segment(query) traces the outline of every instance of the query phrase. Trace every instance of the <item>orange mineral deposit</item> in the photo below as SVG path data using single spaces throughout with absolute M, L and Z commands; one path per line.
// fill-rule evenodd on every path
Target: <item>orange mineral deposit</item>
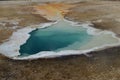
M 68 13 L 70 8 L 74 7 L 75 6 L 70 4 L 56 3 L 51 4 L 53 3 L 48 3 L 50 4 L 46 4 L 35 6 L 33 7 L 35 11 L 33 14 L 39 14 L 45 18 L 49 20 L 54 20 L 52 21 L 57 20 L 63 19 L 65 14 Z

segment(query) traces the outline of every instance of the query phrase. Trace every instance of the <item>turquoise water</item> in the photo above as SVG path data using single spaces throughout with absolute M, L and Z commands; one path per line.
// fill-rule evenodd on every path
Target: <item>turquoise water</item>
M 67 47 L 67 50 L 78 50 L 82 45 L 86 44 L 92 39 L 92 35 L 90 35 L 87 33 L 87 29 L 82 27 L 83 26 L 74 26 L 70 24 L 72 23 L 65 21 L 61 21 L 57 23 L 45 28 L 41 28 L 34 30 L 28 34 L 30 34 L 30 36 L 28 40 L 27 40 L 25 44 L 21 45 L 20 48 L 19 53 L 20 51 L 21 55 L 28 55 L 35 54 L 42 51 L 57 51 L 55 52 L 66 49 Z M 76 43 L 77 43 L 77 45 L 73 45 Z

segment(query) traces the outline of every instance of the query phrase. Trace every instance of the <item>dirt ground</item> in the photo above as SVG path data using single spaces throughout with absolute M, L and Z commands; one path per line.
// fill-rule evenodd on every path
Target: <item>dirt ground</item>
M 119 16 L 120 12 L 120 2 L 118 1 L 93 1 L 95 2 L 90 1 L 92 2 L 87 2 L 79 3 L 77 7 L 73 8 L 71 12 L 67 15 L 66 14 L 66 18 L 68 18 L 68 19 L 80 22 L 81 21 L 83 22 L 88 21 L 92 22 L 94 25 L 94 27 L 102 29 L 105 29 L 110 30 L 118 34 L 120 34 L 120 14 Z
M 100 51 L 88 53 L 92 55 L 92 57 L 87 57 L 83 55 L 77 56 L 62 57 L 54 59 L 41 59 L 30 61 L 15 61 L 7 58 L 1 55 L 0 58 L 0 80 L 119 80 L 120 78 L 120 60 L 120 47 L 116 47 L 108 49 L 107 49 Z M 77 2 L 76 4 L 77 6 L 71 9 L 71 11 L 64 17 L 67 19 L 74 21 L 80 22 L 84 22 L 88 21 L 93 23 L 95 28 L 110 30 L 114 32 L 119 36 L 120 32 L 120 6 L 120 2 L 118 1 L 100 1 L 96 0 L 94 1 L 89 0 L 87 1 Z M 8 39 L 12 34 L 12 32 L 16 31 L 16 30 L 30 25 L 41 24 L 39 23 L 50 22 L 39 15 L 35 15 L 31 14 L 31 10 L 30 6 L 33 5 L 40 4 L 38 3 L 32 3 L 34 4 L 24 5 L 12 5 L 0 4 L 0 43 L 2 43 Z

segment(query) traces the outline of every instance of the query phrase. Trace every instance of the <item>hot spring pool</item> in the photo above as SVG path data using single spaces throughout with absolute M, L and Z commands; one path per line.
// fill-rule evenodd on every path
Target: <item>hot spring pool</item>
M 91 40 L 93 36 L 88 34 L 86 29 L 81 26 L 73 26 L 65 22 L 60 22 L 58 23 L 45 28 L 42 28 L 34 30 L 33 31 L 29 33 L 31 35 L 25 44 L 21 45 L 20 48 L 19 53 L 20 51 L 21 55 L 28 55 L 35 54 L 42 51 L 55 51 L 55 52 L 63 50 L 66 48 L 69 48 L 65 50 L 79 50 L 81 46 L 86 44 Z M 75 45 L 73 44 L 78 43 Z
M 69 21 L 65 20 L 59 20 L 61 21 L 50 23 L 49 25 L 45 25 L 44 23 L 44 26 L 38 25 L 38 27 L 36 28 L 30 27 L 26 27 L 22 29 L 20 29 L 13 33 L 14 34 L 10 37 L 9 41 L 5 42 L 4 43 L 0 45 L 0 53 L 2 53 L 4 55 L 13 59 L 17 59 L 21 60 L 26 59 L 47 58 L 51 58 L 56 57 L 70 55 L 77 55 L 89 53 L 89 52 L 101 49 L 104 49 L 108 47 L 120 45 L 120 40 L 113 32 L 102 30 L 96 29 L 92 27 L 88 24 L 87 23 L 83 24 L 77 24 L 74 22 Z

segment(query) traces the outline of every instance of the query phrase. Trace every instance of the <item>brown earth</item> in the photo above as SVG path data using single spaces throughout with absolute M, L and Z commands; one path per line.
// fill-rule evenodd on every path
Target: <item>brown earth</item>
M 107 49 L 100 51 L 95 52 L 91 52 L 92 57 L 87 57 L 83 55 L 79 56 L 74 56 L 64 57 L 53 59 L 42 59 L 30 61 L 17 61 L 9 59 L 3 56 L 0 56 L 0 80 L 119 80 L 120 78 L 120 51 L 120 47 L 115 47 L 113 48 Z M 119 35 L 120 31 L 120 6 L 120 2 L 118 1 L 90 1 L 86 2 L 82 1 L 84 2 L 76 3 L 77 7 L 73 8 L 70 13 L 65 16 L 66 19 L 73 20 L 79 22 L 84 22 L 89 21 L 93 23 L 95 28 L 105 29 L 113 31 Z M 7 18 L 8 22 L 4 20 L 5 23 L 12 23 L 8 21 L 11 20 L 20 19 L 19 24 L 17 24 L 18 28 L 15 29 L 11 28 L 13 25 L 10 26 L 9 24 L 4 26 L 0 25 L 0 43 L 1 43 L 10 37 L 13 31 L 16 31 L 17 29 L 31 25 L 37 24 L 49 21 L 39 16 L 33 15 L 31 13 L 31 8 L 27 6 L 20 6 L 11 5 L 11 7 L 5 5 L 3 6 L 4 5 L 0 6 L 0 16 L 0 22 L 4 21 L 3 20 L 1 21 L 2 18 Z
M 0 62 L 0 80 L 119 80 L 120 78 L 120 63 L 119 58 L 120 60 L 120 54 L 117 52 L 120 52 L 120 47 L 118 48 L 112 48 L 104 50 L 105 51 L 94 52 L 90 53 L 94 56 L 90 57 L 86 57 L 82 55 L 80 56 L 70 56 L 54 59 L 48 59 L 40 60 L 42 59 L 30 61 L 17 61 L 6 59 L 1 59 Z
M 4 5 L 0 6 L 0 12 L 1 10 L 0 15 L 0 23 L 6 24 L 4 25 L 0 24 L 0 44 L 3 40 L 4 41 L 9 38 L 12 34 L 12 32 L 16 31 L 18 29 L 32 25 L 38 24 L 46 22 L 50 22 L 49 21 L 42 17 L 37 15 L 32 15 L 31 12 L 32 10 L 30 6 L 28 7 L 24 5 L 25 6 L 18 6 L 12 5 L 14 6 L 10 5 L 9 6 L 7 5 Z M 19 23 L 15 25 L 11 23 L 12 19 L 14 22 L 18 22 Z M 11 28 L 14 26 L 19 26 L 15 29 Z
M 76 6 L 78 7 L 73 8 L 71 12 L 65 16 L 67 17 L 65 18 L 72 20 L 80 22 L 80 21 L 82 22 L 89 21 L 93 23 L 94 25 L 94 27 L 101 29 L 111 30 L 112 31 L 118 34 L 120 34 L 120 14 L 119 16 L 120 12 L 120 2 L 118 1 L 96 1 L 92 2 L 86 2 L 80 3 Z

